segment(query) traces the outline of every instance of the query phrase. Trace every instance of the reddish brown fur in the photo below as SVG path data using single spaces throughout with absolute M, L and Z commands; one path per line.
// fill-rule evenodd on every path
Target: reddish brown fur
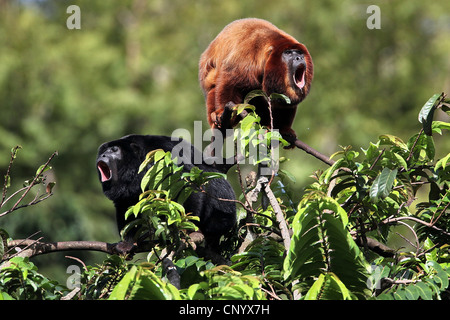
M 283 136 L 297 137 L 291 127 L 295 116 L 297 105 L 308 95 L 313 75 L 313 65 L 311 57 L 306 47 L 291 36 L 284 32 L 265 20 L 250 18 L 234 21 L 225 27 L 211 43 L 201 56 L 199 66 L 199 80 L 205 96 L 207 108 L 208 122 L 212 128 L 220 127 L 220 118 L 223 112 L 225 104 L 232 102 L 236 104 L 242 103 L 246 95 L 252 90 L 261 89 L 267 94 L 278 93 L 288 96 L 291 101 L 289 105 L 278 100 L 273 102 L 273 127 L 280 130 Z M 303 53 L 306 65 L 305 76 L 305 84 L 302 90 L 293 84 L 292 77 L 286 64 L 282 59 L 282 53 L 289 49 L 298 50 Z M 261 124 L 270 126 L 270 119 L 267 104 L 261 99 L 250 102 L 256 106 L 256 111 L 261 118 Z M 235 121 L 232 126 L 236 125 Z

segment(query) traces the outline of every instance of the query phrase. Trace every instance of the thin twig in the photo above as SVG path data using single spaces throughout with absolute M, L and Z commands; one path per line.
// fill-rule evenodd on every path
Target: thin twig
M 308 145 L 302 141 L 298 139 L 294 139 L 296 140 L 288 140 L 288 142 L 294 145 L 298 148 L 313 156 L 318 159 L 327 164 L 331 166 L 336 162 Z
M 384 153 L 385 152 L 385 148 L 383 148 L 380 153 L 374 161 L 370 167 L 369 170 L 373 170 L 373 169 L 378 162 L 381 157 Z
M 52 195 L 52 193 L 48 193 L 48 194 L 37 197 L 32 201 L 28 204 L 19 206 L 19 205 L 29 192 L 36 184 L 36 183 L 42 174 L 46 169 L 49 165 L 52 160 L 58 153 L 55 151 L 50 157 L 47 161 L 40 169 L 36 174 L 31 182 L 28 187 L 23 188 L 16 192 L 5 201 L 8 202 L 12 197 L 12 196 L 16 195 L 21 192 L 24 191 L 21 196 L 13 206 L 13 207 L 8 210 L 4 212 L 0 213 L 0 217 L 4 216 L 12 212 L 21 208 L 29 206 L 34 205 L 46 199 Z M 6 193 L 4 196 L 6 197 Z M 38 198 L 42 196 L 42 198 Z
M 431 228 L 445 235 L 450 237 L 450 233 L 440 228 L 439 228 L 432 224 L 419 219 L 414 217 L 409 216 L 405 216 L 403 217 L 389 217 L 382 221 L 381 222 L 380 224 L 390 224 L 395 223 L 401 220 L 410 220 L 419 223 L 423 225 Z
M 82 265 L 86 272 L 87 271 L 88 271 L 87 267 L 84 262 L 80 259 L 76 257 L 70 256 L 65 256 L 65 258 L 72 259 L 78 262 Z
M 449 207 L 450 206 L 450 202 L 448 202 L 446 206 L 441 211 L 438 217 L 435 220 L 435 213 L 437 212 L 434 212 L 430 222 L 430 226 L 434 226 L 440 218 L 446 211 Z M 450 191 L 446 192 L 449 193 Z
M 419 133 L 413 144 L 411 148 L 411 150 L 406 160 L 407 163 L 411 158 L 414 152 L 415 147 L 417 143 L 418 142 L 421 135 L 423 134 L 424 130 L 423 128 L 422 128 Z
M 416 248 L 416 256 L 419 252 L 420 246 L 418 237 L 416 233 L 412 227 L 406 223 L 401 221 L 399 221 L 396 223 L 403 225 L 409 229 L 413 234 L 415 239 L 416 245 L 415 245 L 408 239 L 399 234 L 399 235 L 412 245 L 412 246 Z
M 17 154 L 17 152 L 20 147 L 21 146 L 16 146 L 12 151 L 10 160 L 6 174 L 3 188 L 2 196 L 2 200 L 0 204 L 0 209 L 3 205 L 6 197 L 8 186 L 8 181 L 10 181 L 10 173 L 12 166 L 12 165 Z

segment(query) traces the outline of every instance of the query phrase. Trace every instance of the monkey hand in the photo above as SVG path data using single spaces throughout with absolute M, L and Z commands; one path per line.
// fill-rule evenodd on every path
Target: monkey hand
M 221 111 L 216 111 L 211 113 L 210 116 L 210 122 L 212 123 L 211 128 L 216 129 L 220 129 L 222 126 L 222 118 L 223 110 Z

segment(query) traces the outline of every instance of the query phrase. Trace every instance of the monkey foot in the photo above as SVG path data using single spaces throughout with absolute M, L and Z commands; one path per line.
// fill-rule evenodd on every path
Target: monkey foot
M 289 144 L 289 145 L 284 147 L 284 149 L 292 149 L 296 147 L 295 143 L 297 139 L 297 137 L 295 133 L 288 133 L 282 132 L 281 134 L 284 140 L 286 140 Z

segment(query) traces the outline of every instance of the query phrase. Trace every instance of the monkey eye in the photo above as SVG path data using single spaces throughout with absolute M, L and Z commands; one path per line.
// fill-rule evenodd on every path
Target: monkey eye
M 291 63 L 294 61 L 299 61 L 304 60 L 304 55 L 302 51 L 298 50 L 290 49 L 288 49 L 284 51 L 282 55 L 283 60 L 287 63 Z
M 295 49 L 288 49 L 283 52 L 285 54 L 290 54 L 288 55 L 294 54 L 303 55 L 303 52 L 301 50 Z

